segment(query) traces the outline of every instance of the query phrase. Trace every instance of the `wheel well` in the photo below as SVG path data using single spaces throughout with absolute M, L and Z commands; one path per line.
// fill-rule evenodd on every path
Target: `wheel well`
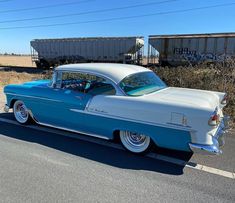
M 115 130 L 113 133 L 113 140 L 116 141 L 120 141 L 120 135 L 119 137 L 120 131 L 121 130 Z
M 12 99 L 14 100 L 11 100 L 10 104 L 10 108 L 13 108 L 14 103 L 18 100 L 16 99 Z

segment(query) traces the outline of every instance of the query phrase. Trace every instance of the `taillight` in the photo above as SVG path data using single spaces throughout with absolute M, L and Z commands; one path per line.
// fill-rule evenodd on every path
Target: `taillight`
M 226 93 L 221 101 L 221 103 L 222 105 L 226 105 L 228 101 L 228 95 Z
M 219 124 L 220 120 L 220 116 L 216 110 L 215 113 L 214 111 L 210 118 L 208 122 L 209 125 L 212 126 L 217 126 Z

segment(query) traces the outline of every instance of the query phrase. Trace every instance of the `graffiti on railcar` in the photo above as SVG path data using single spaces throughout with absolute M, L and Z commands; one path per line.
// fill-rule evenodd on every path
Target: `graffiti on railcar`
M 214 62 L 221 62 L 230 59 L 231 56 L 227 54 L 223 54 L 207 53 L 200 53 L 195 50 L 190 50 L 190 49 L 186 47 L 187 48 L 174 48 L 173 51 L 174 55 L 175 55 L 187 61 L 192 62 L 203 62 L 207 61 Z

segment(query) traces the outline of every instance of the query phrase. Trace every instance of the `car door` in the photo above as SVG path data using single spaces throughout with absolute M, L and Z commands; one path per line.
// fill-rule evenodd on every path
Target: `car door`
M 60 118 L 59 125 L 63 127 L 71 130 L 85 133 L 89 132 L 88 123 L 86 117 L 87 112 L 85 111 L 87 106 L 91 99 L 92 99 L 93 95 L 88 93 L 87 91 L 91 85 L 92 81 L 96 81 L 96 76 L 86 73 L 76 71 L 78 72 L 62 72 L 60 76 L 61 78 L 61 84 L 59 89 L 58 87 L 58 92 L 62 95 L 63 105 L 61 108 L 63 113 L 60 113 Z
M 35 98 L 31 101 L 29 106 L 36 121 L 41 124 L 68 129 L 71 129 L 79 131 L 83 131 L 85 127 L 84 118 L 84 111 L 88 102 L 93 96 L 86 94 L 82 91 L 82 87 L 80 88 L 72 88 L 75 84 L 79 85 L 81 81 L 85 80 L 78 77 L 82 76 L 78 74 L 72 75 L 74 74 L 64 75 L 68 79 L 62 78 L 62 72 L 58 79 L 57 84 L 52 87 L 43 88 L 37 87 L 31 91 L 36 93 Z M 76 114 L 75 114 L 73 110 L 76 110 Z
M 93 98 L 97 96 L 104 96 L 115 95 L 116 91 L 113 85 L 112 85 L 105 79 L 101 77 L 85 73 L 73 72 L 75 73 L 67 72 L 63 72 L 58 75 L 56 83 L 54 87 L 48 88 L 43 93 L 45 100 L 40 101 L 40 105 L 38 105 L 34 113 L 35 118 L 42 124 L 44 124 L 52 126 L 71 130 L 91 134 L 103 134 L 104 130 L 104 126 L 100 126 L 105 124 L 102 117 L 92 116 L 86 109 Z
M 86 130 L 85 116 L 84 112 L 87 104 L 92 97 L 91 95 L 69 89 L 58 89 L 54 91 L 57 91 L 58 97 L 57 97 L 59 100 L 56 105 L 53 104 L 51 108 L 51 113 L 50 117 L 51 121 L 47 121 L 58 127 L 78 131 L 82 131 L 82 132 Z
M 76 78 L 80 78 L 77 81 L 75 78 L 75 83 L 80 81 L 79 88 L 76 87 L 78 84 L 73 85 L 69 84 L 66 78 L 70 78 L 70 76 L 62 76 L 62 86 L 61 91 L 65 94 L 66 102 L 65 107 L 66 109 L 64 110 L 69 119 L 63 125 L 72 130 L 92 135 L 104 137 L 109 137 L 104 133 L 102 125 L 107 125 L 104 123 L 102 123 L 102 117 L 96 117 L 91 115 L 87 110 L 89 104 L 97 95 L 102 96 L 115 95 L 116 91 L 114 87 L 108 80 L 96 75 L 85 73 L 79 73 L 76 77 L 76 73 L 75 75 Z M 80 84 L 86 82 L 82 85 Z

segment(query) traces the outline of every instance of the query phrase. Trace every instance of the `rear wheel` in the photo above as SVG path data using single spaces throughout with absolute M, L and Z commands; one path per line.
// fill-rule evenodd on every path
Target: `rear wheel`
M 151 141 L 150 137 L 143 134 L 138 133 L 134 132 L 126 131 L 120 131 L 120 139 L 124 147 L 129 151 L 133 153 L 142 153 L 147 152 L 150 146 Z
M 28 110 L 23 101 L 19 100 L 17 100 L 14 104 L 13 109 L 14 115 L 16 120 L 21 124 L 25 124 L 29 123 L 30 119 L 30 116 Z

